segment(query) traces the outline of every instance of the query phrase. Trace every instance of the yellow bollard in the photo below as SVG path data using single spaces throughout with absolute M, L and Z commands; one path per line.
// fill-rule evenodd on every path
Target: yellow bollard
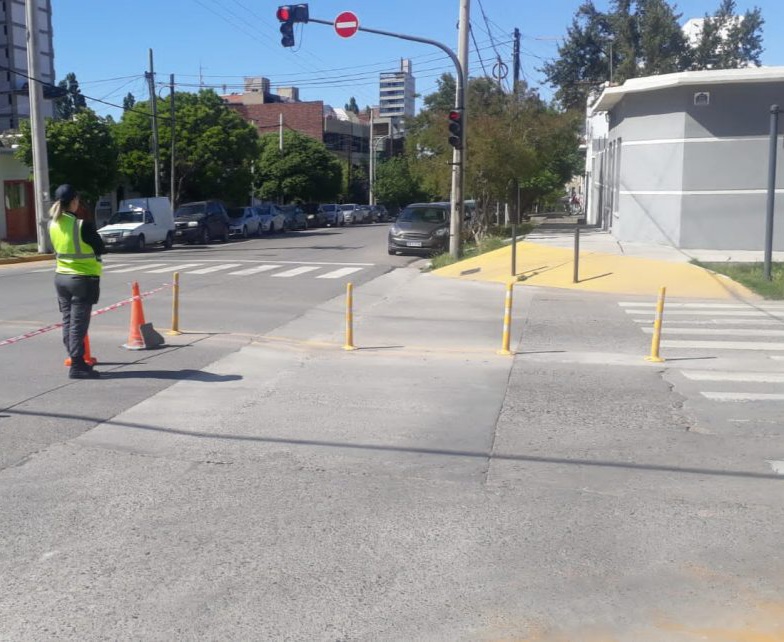
M 348 282 L 347 287 L 346 299 L 345 328 L 345 342 L 343 349 L 347 351 L 352 351 L 357 349 L 354 344 L 353 333 L 353 284 Z
M 175 272 L 173 276 L 173 290 L 172 313 L 172 320 L 171 329 L 165 334 L 172 336 L 180 335 L 182 334 L 179 330 L 179 272 Z
M 513 291 L 513 283 L 507 283 L 503 328 L 502 347 L 497 354 L 506 356 L 513 355 L 513 353 L 510 349 L 510 342 L 512 315 Z
M 664 307 L 666 291 L 666 287 L 662 286 L 659 291 L 659 295 L 658 299 L 654 324 L 654 330 L 651 345 L 651 354 L 644 359 L 647 361 L 659 363 L 666 361 L 659 354 L 661 334 L 662 323 Z

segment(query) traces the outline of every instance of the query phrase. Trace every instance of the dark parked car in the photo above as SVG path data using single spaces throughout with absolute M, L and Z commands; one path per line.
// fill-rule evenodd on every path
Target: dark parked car
M 345 224 L 340 204 L 322 204 L 319 208 L 320 211 L 325 220 L 325 224 L 328 226 L 341 226 Z
M 317 203 L 307 203 L 301 206 L 301 208 L 306 214 L 308 222 L 308 227 L 312 228 L 325 226 L 327 224 L 327 220 L 326 216 Z
M 373 222 L 389 222 L 389 215 L 385 206 L 381 205 L 375 205 L 371 207 L 372 218 Z
M 388 236 L 388 254 L 402 253 L 433 254 L 448 250 L 449 240 L 450 210 L 449 204 L 439 203 L 419 203 L 407 206 L 400 214 L 394 223 L 390 226 Z
M 291 205 L 281 207 L 285 217 L 285 229 L 290 230 L 307 230 L 309 226 L 307 216 L 299 206 Z
M 175 212 L 175 241 L 179 242 L 207 244 L 213 239 L 219 239 L 228 243 L 230 232 L 230 224 L 226 209 L 221 201 L 212 200 L 182 204 Z

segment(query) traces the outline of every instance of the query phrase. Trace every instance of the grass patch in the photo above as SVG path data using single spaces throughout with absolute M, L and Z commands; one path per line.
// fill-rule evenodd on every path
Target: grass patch
M 37 243 L 13 244 L 9 244 L 4 242 L 0 242 L 0 258 L 11 258 L 31 256 L 36 254 L 38 250 Z
M 758 294 L 769 299 L 784 299 L 784 263 L 773 263 L 771 267 L 772 281 L 767 281 L 763 275 L 763 263 L 702 262 L 694 260 L 694 264 L 707 269 L 727 276 Z
M 473 243 L 464 243 L 461 260 L 471 258 L 505 247 L 507 244 L 502 236 L 487 236 L 482 239 L 478 245 Z M 431 259 L 430 266 L 430 270 L 436 270 L 452 264 L 457 261 L 447 252 L 435 256 Z

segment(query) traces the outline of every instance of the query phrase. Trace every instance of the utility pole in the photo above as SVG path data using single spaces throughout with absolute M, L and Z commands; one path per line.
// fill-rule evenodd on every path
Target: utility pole
M 370 117 L 370 133 L 369 137 L 370 147 L 369 170 L 369 205 L 373 206 L 375 204 L 374 199 L 375 164 L 375 150 L 374 127 L 374 112 L 371 106 Z
M 26 29 L 28 77 L 28 88 L 32 145 L 36 224 L 38 253 L 46 253 L 50 246 L 46 218 L 50 195 L 49 174 L 44 116 L 42 111 L 43 103 L 43 93 L 40 81 L 37 15 L 37 0 L 26 0 L 25 6 L 26 16 Z
M 460 72 L 459 76 L 456 80 L 457 89 L 456 94 L 456 109 L 462 113 L 462 138 L 461 145 L 453 150 L 451 202 L 450 246 L 450 254 L 457 259 L 460 255 L 461 237 L 461 231 L 464 215 L 464 178 L 465 170 L 464 163 L 466 154 L 467 104 L 465 97 L 467 89 L 468 75 L 470 11 L 470 0 L 460 0 L 459 11 L 458 57 Z
M 149 48 L 149 71 L 146 75 L 148 82 L 150 98 L 152 118 L 152 124 L 153 144 L 155 197 L 160 196 L 160 166 L 157 113 L 157 97 L 155 91 L 154 69 L 153 58 L 153 50 Z
M 282 111 L 279 115 L 279 151 L 282 152 L 284 148 L 283 129 L 284 131 L 284 119 Z
M 170 117 L 171 121 L 170 126 L 171 133 L 170 168 L 170 199 L 173 212 L 176 208 L 176 191 L 175 168 L 175 151 L 176 147 L 175 142 L 176 135 L 175 128 L 175 93 L 174 74 L 170 74 Z
M 520 61 L 520 44 L 521 34 L 519 28 L 514 28 L 514 35 L 513 58 L 513 92 L 516 96 L 518 90 L 518 86 L 520 79 L 521 64 Z

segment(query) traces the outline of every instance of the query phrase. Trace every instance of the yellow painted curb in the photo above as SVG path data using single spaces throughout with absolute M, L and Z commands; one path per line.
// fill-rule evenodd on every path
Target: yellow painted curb
M 670 297 L 717 299 L 737 299 L 760 300 L 759 296 L 744 286 L 726 277 L 692 264 L 581 251 L 579 265 L 579 283 L 573 283 L 573 253 L 571 249 L 549 247 L 521 240 L 517 245 L 517 278 L 511 277 L 511 246 L 503 248 L 444 267 L 432 273 L 442 277 L 502 283 L 517 281 L 522 284 L 594 292 L 650 296 L 656 296 L 661 286 L 666 286 Z

